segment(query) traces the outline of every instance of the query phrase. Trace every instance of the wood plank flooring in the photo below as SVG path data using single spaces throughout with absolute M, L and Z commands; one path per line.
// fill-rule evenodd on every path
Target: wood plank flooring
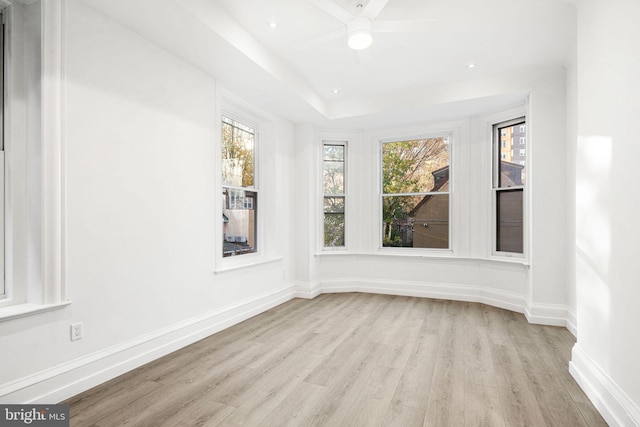
M 341 426 L 534 426 L 607 426 L 567 370 L 574 338 L 565 328 L 529 325 L 523 315 L 480 304 L 386 295 L 348 293 L 322 295 L 312 300 L 294 299 L 271 310 L 126 374 L 69 400 L 72 426 Z

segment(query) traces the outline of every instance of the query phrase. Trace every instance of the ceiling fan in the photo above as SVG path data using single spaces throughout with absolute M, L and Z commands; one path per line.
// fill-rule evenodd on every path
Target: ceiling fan
M 355 0 L 356 13 L 352 14 L 331 0 L 310 0 L 315 6 L 345 24 L 343 28 L 320 36 L 297 45 L 300 49 L 323 42 L 347 36 L 347 44 L 351 49 L 360 50 L 369 48 L 373 41 L 373 33 L 390 32 L 423 32 L 428 30 L 428 23 L 438 19 L 385 20 L 376 20 L 377 17 L 390 0 Z

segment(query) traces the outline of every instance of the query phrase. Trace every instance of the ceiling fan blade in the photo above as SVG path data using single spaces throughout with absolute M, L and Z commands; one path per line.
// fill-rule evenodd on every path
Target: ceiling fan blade
M 344 9 L 334 2 L 330 0 L 310 0 L 313 5 L 342 22 L 346 24 L 353 19 L 353 15 Z
M 295 49 L 302 50 L 307 49 L 325 42 L 345 37 L 346 33 L 346 28 L 341 28 L 336 30 L 314 38 L 294 44 L 293 46 Z
M 389 0 L 369 0 L 369 1 L 364 8 L 361 15 L 367 17 L 372 20 L 374 20 L 384 8 L 387 4 Z
M 419 19 L 415 20 L 379 20 L 373 22 L 373 32 L 388 32 L 411 33 L 417 33 L 428 32 L 433 29 L 432 23 L 440 21 L 437 19 Z

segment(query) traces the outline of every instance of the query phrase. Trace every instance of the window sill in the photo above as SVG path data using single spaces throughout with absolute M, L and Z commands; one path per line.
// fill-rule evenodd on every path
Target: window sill
M 240 263 L 231 265 L 224 265 L 220 267 L 215 269 L 213 273 L 217 275 L 238 270 L 259 266 L 276 262 L 284 260 L 281 256 L 276 258 L 254 258 L 245 262 Z
M 514 255 L 509 255 L 501 256 L 497 255 L 493 255 L 487 258 L 489 261 L 500 262 L 511 264 L 520 264 L 524 265 L 528 267 L 530 265 L 526 259 L 522 256 Z
M 523 258 L 510 258 L 506 257 L 502 258 L 492 257 L 488 258 L 470 257 L 461 257 L 453 255 L 451 251 L 439 253 L 432 252 L 428 253 L 424 252 L 415 253 L 396 251 L 381 251 L 369 253 L 359 252 L 343 252 L 318 252 L 313 255 L 317 257 L 342 257 L 346 256 L 357 257 L 392 257 L 416 259 L 420 259 L 439 260 L 447 262 L 471 262 L 495 264 L 499 264 L 518 265 L 526 268 L 530 268 L 530 264 Z
M 12 320 L 18 318 L 25 317 L 42 313 L 64 308 L 71 304 L 71 301 L 64 301 L 64 302 L 53 304 L 40 304 L 26 303 L 0 308 L 0 322 Z

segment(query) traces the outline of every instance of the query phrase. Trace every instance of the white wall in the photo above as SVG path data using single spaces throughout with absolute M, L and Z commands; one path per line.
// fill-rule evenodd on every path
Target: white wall
M 262 165 L 264 194 L 277 194 L 279 203 L 271 204 L 264 227 L 278 231 L 270 262 L 238 271 L 214 272 L 214 245 L 223 244 L 215 229 L 221 216 L 215 214 L 215 175 L 220 172 L 214 161 L 216 134 L 216 79 L 190 66 L 77 0 L 66 1 L 64 45 L 65 53 L 64 129 L 65 165 L 66 282 L 70 308 L 0 323 L 0 402 L 59 401 L 122 372 L 291 298 L 291 271 L 292 233 L 289 227 L 293 189 L 293 125 L 275 117 L 273 140 L 264 142 L 264 148 L 270 150 L 269 161 Z M 84 339 L 70 342 L 69 324 L 83 321 Z
M 312 190 L 305 200 L 309 205 L 299 206 L 297 232 L 310 242 L 306 253 L 297 255 L 309 265 L 298 279 L 300 295 L 314 295 L 320 292 L 343 291 L 369 291 L 479 301 L 526 313 L 531 322 L 571 326 L 565 255 L 567 251 L 566 216 L 567 177 L 564 170 L 566 164 L 565 71 L 563 67 L 551 67 L 509 76 L 501 86 L 493 78 L 487 86 L 476 80 L 472 86 L 492 89 L 487 95 L 499 96 L 508 93 L 529 93 L 529 101 L 523 95 L 521 107 L 504 107 L 500 110 L 480 110 L 473 116 L 460 117 L 451 121 L 427 121 L 390 129 L 368 129 L 352 132 L 317 129 L 313 132 L 308 125 L 298 127 L 300 186 Z M 451 228 L 453 252 L 439 256 L 409 257 L 379 250 L 379 141 L 383 139 L 453 131 Z M 528 260 L 512 263 L 494 259 L 491 255 L 491 209 L 490 188 L 491 124 L 521 116 L 527 113 L 529 140 L 528 144 L 530 205 L 529 222 L 531 231 Z M 342 252 L 322 251 L 320 179 L 321 145 L 322 140 L 348 140 L 347 250 Z M 452 86 L 449 101 L 458 101 L 462 95 Z M 466 96 L 473 97 L 476 93 L 472 91 Z
M 640 69 L 640 27 L 636 24 L 640 18 L 640 3 L 635 0 L 619 0 L 611 2 L 585 0 L 578 3 L 578 50 L 577 65 L 578 131 L 576 177 L 576 267 L 578 340 L 573 353 L 572 372 L 611 425 L 640 425 L 640 371 L 638 367 L 640 311 L 637 306 L 640 299 L 638 249 L 640 234 L 640 193 L 637 186 L 637 172 L 640 155 L 637 126 L 640 115 L 640 81 L 637 74 Z

